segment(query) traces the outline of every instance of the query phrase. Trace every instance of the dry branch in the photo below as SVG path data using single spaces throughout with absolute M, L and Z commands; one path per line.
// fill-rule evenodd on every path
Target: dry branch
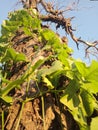
M 92 47 L 96 49 L 98 52 L 98 46 L 97 48 L 98 42 L 98 41 L 95 41 L 91 43 L 87 41 L 80 39 L 82 38 L 77 38 L 74 34 L 73 32 L 75 31 L 72 27 L 71 22 L 74 17 L 68 18 L 66 18 L 63 16 L 64 10 L 55 10 L 52 4 L 48 2 L 46 2 L 43 0 L 21 0 L 24 6 L 25 5 L 27 4 L 27 7 L 34 8 L 32 9 L 36 8 L 38 12 L 39 17 L 42 21 L 47 22 L 51 22 L 56 24 L 56 29 L 59 29 L 57 28 L 62 27 L 68 35 L 70 35 L 74 42 L 76 43 L 78 49 L 80 47 L 78 47 L 80 42 L 81 43 L 82 43 L 86 45 L 87 46 L 86 51 L 90 48 Z M 37 7 L 38 9 L 37 5 L 40 4 L 41 4 L 41 5 L 45 11 L 46 13 L 47 14 L 42 14 L 38 11 Z M 29 3 L 29 7 L 28 5 Z

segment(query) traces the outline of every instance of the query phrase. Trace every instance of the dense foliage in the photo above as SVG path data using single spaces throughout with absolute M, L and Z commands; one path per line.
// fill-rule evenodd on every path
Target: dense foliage
M 72 52 L 72 48 L 71 50 L 66 43 L 63 43 L 57 34 L 48 28 L 43 28 L 40 19 L 30 10 L 29 12 L 25 10 L 19 10 L 9 14 L 9 19 L 4 21 L 2 25 L 0 41 L 0 103 L 1 106 L 10 104 L 11 105 L 15 100 L 11 94 L 12 90 L 17 89 L 21 90 L 21 84 L 28 81 L 28 84 L 26 92 L 28 93 L 29 89 L 29 84 L 32 79 L 40 91 L 38 91 L 35 95 L 31 96 L 26 95 L 25 99 L 17 99 L 24 103 L 33 100 L 37 97 L 43 96 L 47 92 L 53 93 L 57 96 L 59 101 L 65 106 L 66 106 L 68 110 L 72 115 L 75 120 L 79 126 L 80 130 L 94 130 L 98 128 L 98 116 L 92 117 L 93 113 L 98 111 L 98 103 L 97 99 L 98 87 L 98 62 L 93 60 L 91 64 L 92 65 L 88 66 L 80 60 L 76 60 L 71 56 Z M 13 39 L 16 35 L 20 28 L 27 36 L 32 38 L 37 37 L 41 45 L 33 45 L 34 50 L 34 54 L 31 61 L 25 54 L 17 52 L 13 47 Z M 11 76 L 14 75 L 13 68 L 22 63 L 26 63 L 27 68 L 24 73 L 23 73 L 16 79 L 11 80 Z M 4 125 L 4 121 L 3 118 L 5 110 L 4 111 L 2 107 L 2 125 Z M 40 90 L 43 86 L 47 88 L 44 90 Z M 90 119 L 90 123 L 88 123 L 88 118 Z M 20 44 L 22 43 L 17 43 Z M 2 129 L 3 130 L 3 126 Z

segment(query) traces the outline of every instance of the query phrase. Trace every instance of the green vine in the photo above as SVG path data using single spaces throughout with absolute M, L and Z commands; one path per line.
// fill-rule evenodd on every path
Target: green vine
M 2 25 L 0 41 L 0 56 L 1 54 L 0 61 L 0 99 L 1 99 L 8 103 L 12 103 L 14 98 L 9 95 L 9 92 L 15 88 L 21 89 L 21 84 L 26 81 L 31 78 L 32 79 L 39 84 L 41 82 L 45 83 L 45 85 L 50 93 L 51 93 L 59 94 L 59 99 L 61 103 L 68 107 L 69 112 L 70 112 L 75 120 L 78 124 L 80 128 L 80 130 L 93 130 L 94 126 L 93 125 L 94 119 L 91 118 L 92 114 L 93 114 L 94 110 L 98 111 L 98 102 L 96 98 L 98 91 L 98 62 L 93 60 L 90 66 L 86 66 L 86 64 L 81 61 L 73 59 L 70 55 L 72 53 L 72 49 L 69 48 L 66 44 L 62 44 L 58 36 L 51 30 L 47 28 L 45 29 L 42 28 L 40 18 L 39 20 L 37 16 L 32 17 L 30 13 L 29 13 L 25 10 L 19 10 L 9 14 L 9 19 L 4 21 Z M 18 29 L 22 29 L 26 35 L 33 37 L 35 35 L 37 35 L 40 40 L 40 42 L 42 42 L 44 46 L 39 50 L 37 47 L 36 54 L 38 54 L 40 50 L 41 51 L 51 51 L 51 55 L 46 56 L 48 57 L 43 57 L 34 63 L 34 65 L 30 64 L 27 66 L 29 66 L 26 72 L 16 80 L 10 81 L 8 77 L 9 73 L 5 67 L 6 65 L 11 67 L 15 64 L 22 62 L 27 62 L 26 56 L 22 53 L 19 53 L 15 51 L 12 47 L 12 39 L 16 34 L 17 30 L 20 30 Z M 60 79 L 62 76 L 66 78 L 67 83 L 59 85 Z M 92 121 L 90 126 L 88 125 L 87 120 L 88 117 L 90 117 Z M 47 62 L 51 62 L 52 63 L 48 66 L 43 65 Z M 45 92 L 43 90 L 42 95 L 42 101 L 43 99 L 43 95 Z M 31 100 L 36 97 L 30 97 L 30 101 Z M 36 96 L 38 97 L 41 96 L 40 93 Z M 94 118 L 97 120 L 98 122 L 98 118 Z M 29 101 L 29 96 L 28 99 Z M 44 114 L 43 116 L 44 119 Z M 43 112 L 44 113 L 44 109 Z

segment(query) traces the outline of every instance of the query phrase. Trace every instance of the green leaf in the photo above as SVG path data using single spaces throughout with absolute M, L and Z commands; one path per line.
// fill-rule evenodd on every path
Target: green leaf
M 54 38 L 55 34 L 52 30 L 46 29 L 44 29 L 41 33 L 42 38 L 47 41 L 49 41 Z
M 98 117 L 94 117 L 96 118 L 92 118 L 91 125 L 90 126 L 90 130 L 98 130 Z
M 38 70 L 41 65 L 43 65 L 43 63 L 44 63 L 46 59 L 40 59 L 32 66 L 30 65 L 29 69 L 27 71 L 24 75 L 24 76 L 22 77 L 27 78 L 33 74 L 34 74 L 35 71 Z
M 79 84 L 74 80 L 70 81 L 70 82 L 66 89 L 65 90 L 64 97 L 68 96 L 67 97 L 66 101 L 67 100 L 68 101 L 72 100 L 73 104 L 72 102 L 73 107 L 75 107 L 79 105 L 80 101 L 78 95 L 79 88 Z M 71 109 L 71 108 L 70 107 L 70 109 Z M 73 109 L 73 108 L 72 107 L 72 109 Z
M 12 36 L 18 28 L 18 24 L 16 22 L 14 26 L 13 24 L 14 22 L 6 20 L 5 20 L 2 25 L 1 28 L 2 26 L 1 33 L 3 35 L 7 34 L 5 35 L 8 36 Z M 12 24 L 12 25 L 11 26 L 11 24 Z
M 27 17 L 29 18 L 25 17 L 24 16 L 23 23 L 23 29 L 25 33 L 25 34 L 30 35 L 32 35 L 32 33 L 35 29 L 37 32 L 40 31 L 41 27 L 40 24 L 41 26 L 40 21 L 38 18 Z M 28 23 L 28 21 L 29 21 L 29 22 Z
M 92 63 L 88 68 L 83 62 L 77 61 L 75 61 L 75 64 L 80 74 L 84 77 L 86 81 L 96 81 L 97 83 L 98 79 L 97 76 L 98 78 L 98 62 L 96 61 L 92 61 Z
M 95 104 L 94 96 L 92 95 L 90 95 L 92 94 L 86 91 L 87 90 L 82 90 L 81 95 L 84 108 L 86 112 L 87 116 L 91 116 L 94 110 L 94 105 L 95 107 L 94 103 Z
M 1 95 L 2 98 L 8 94 L 12 89 L 18 86 L 24 82 L 24 79 L 20 78 L 21 79 L 18 79 L 14 81 L 9 82 L 7 85 L 8 86 L 6 86 L 2 88 L 1 87 L 1 92 L 0 92 L 2 96 Z
M 66 64 L 67 60 L 66 62 L 66 57 L 67 59 L 69 55 L 65 49 L 61 47 L 61 48 L 58 49 L 57 52 L 58 59 L 63 63 Z
M 5 97 L 1 97 L 1 99 L 8 103 L 12 103 L 13 100 L 11 96 L 3 96 Z
M 4 57 L 2 58 L 2 62 L 7 62 L 5 61 L 13 60 L 15 62 L 22 61 L 26 61 L 26 58 L 24 54 L 20 53 L 20 54 L 17 52 L 12 48 L 8 48 L 6 52 Z
M 94 81 L 98 82 L 98 62 L 96 61 L 92 61 L 92 63 L 90 67 L 88 67 L 88 72 L 85 76 L 88 81 Z
M 44 58 L 45 59 L 40 59 L 36 62 L 32 68 L 32 72 L 33 72 L 37 69 L 44 63 L 46 59 Z
M 14 60 L 16 62 L 22 61 L 26 61 L 26 56 L 22 53 L 18 53 L 20 54 L 16 54 L 16 56 Z
M 85 89 L 91 93 L 96 94 L 98 93 L 98 82 L 94 81 L 90 82 L 87 82 L 82 84 L 81 86 L 84 90 Z
M 88 68 L 84 63 L 77 61 L 76 60 L 75 64 L 77 68 L 81 75 L 80 77 L 81 77 L 82 82 L 81 83 L 81 87 L 86 90 L 92 94 L 93 93 L 94 94 L 98 93 L 98 77 L 97 79 L 98 75 L 98 62 L 94 61 L 92 61 L 92 63 Z M 79 78 L 79 73 L 78 76 Z
M 49 89 L 53 89 L 54 87 L 51 82 L 52 81 L 48 81 L 50 80 L 46 77 L 42 77 L 42 80 L 46 85 Z
M 65 92 L 61 98 L 60 97 L 60 102 L 62 103 L 69 108 L 70 113 L 74 116 L 73 117 L 77 122 L 80 128 L 80 130 L 89 130 L 88 125 L 87 127 L 87 122 L 86 115 L 87 115 L 85 110 L 84 107 L 80 94 L 80 87 L 79 83 L 75 80 L 71 80 L 69 84 L 65 90 Z
M 14 60 L 16 56 L 16 53 L 14 49 L 11 48 L 7 49 L 7 50 L 4 57 L 2 58 L 2 62 L 5 62 L 10 60 L 10 59 Z
M 38 30 L 39 29 L 40 31 L 41 27 L 41 21 L 37 18 L 33 18 L 31 21 L 31 25 L 32 29 L 37 29 Z
M 62 70 L 63 67 L 61 62 L 58 60 L 57 60 L 53 62 L 51 67 L 49 68 L 45 67 L 40 70 L 39 70 L 38 75 L 39 79 L 42 75 L 43 76 L 49 75 L 57 71 Z
M 18 26 L 19 25 L 19 21 L 13 21 L 15 20 L 11 21 L 10 19 L 8 20 L 4 20 L 2 25 L 5 26 L 10 26 L 8 27 L 13 26 Z
M 37 30 L 37 32 L 40 31 L 41 27 L 41 23 L 40 18 L 39 20 L 35 14 L 35 17 L 32 17 L 30 13 L 27 12 L 29 11 L 27 11 L 23 9 L 24 10 L 20 10 L 9 13 L 9 17 L 8 18 L 10 19 L 3 21 L 3 23 L 1 27 L 2 41 L 7 42 L 11 41 L 12 36 L 16 34 L 16 31 L 20 28 L 22 28 L 25 34 L 26 33 L 28 35 L 32 35 L 33 30 Z M 6 37 L 5 35 L 6 33 Z
M 63 95 L 65 96 L 61 97 L 60 102 L 62 103 L 69 108 L 69 110 L 73 117 L 77 122 L 79 126 L 81 129 L 82 130 L 82 129 L 86 130 L 87 129 L 83 129 L 87 126 L 87 123 L 85 115 L 85 111 L 83 110 L 83 106 L 81 102 L 79 101 L 79 97 L 75 95 L 73 95 L 73 97 L 69 99 L 68 96 L 69 95 Z M 75 103 L 76 101 L 76 105 Z
M 85 77 L 88 72 L 87 66 L 85 65 L 86 64 L 80 61 L 75 61 L 75 64 L 80 74 L 84 77 Z
M 78 96 L 74 94 L 73 97 L 69 97 L 69 95 L 65 95 L 60 99 L 61 103 L 62 103 L 67 106 L 70 110 L 75 112 L 78 108 L 78 106 L 80 102 Z
M 0 42 L 0 51 L 1 57 L 3 55 L 4 57 L 4 54 L 8 46 L 8 44 L 2 44 L 1 38 L 2 39 L 1 37 Z

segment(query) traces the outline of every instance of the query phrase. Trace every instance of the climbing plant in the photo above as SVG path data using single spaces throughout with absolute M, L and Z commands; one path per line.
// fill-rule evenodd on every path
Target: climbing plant
M 97 98 L 98 90 L 98 61 L 92 61 L 91 65 L 87 66 L 83 61 L 74 59 L 72 56 L 73 50 L 69 48 L 65 41 L 64 43 L 57 34 L 49 28 L 42 26 L 42 22 L 39 17 L 32 12 L 32 10 L 27 10 L 23 9 L 10 13 L 8 19 L 4 21 L 1 27 L 0 46 L 0 102 L 2 122 L 2 130 L 4 129 L 4 113 L 6 112 L 6 108 L 11 105 L 18 100 L 20 102 L 25 104 L 26 102 L 31 101 L 37 98 L 42 97 L 44 98 L 45 94 L 49 93 L 53 94 L 60 104 L 62 104 L 60 110 L 66 106 L 66 108 L 71 114 L 81 130 L 94 130 L 95 127 L 98 128 L 98 124 L 93 123 L 98 121 L 98 115 L 93 116 L 93 114 L 98 112 L 98 102 Z M 34 41 L 30 45 L 31 48 L 33 48 L 32 54 L 27 55 L 26 50 L 22 51 L 28 43 L 26 43 L 32 39 Z M 21 90 L 23 86 L 21 85 L 26 82 L 25 88 L 26 88 L 18 99 L 15 96 L 16 92 Z M 31 87 L 30 82 L 33 82 L 32 88 L 36 87 L 36 92 L 32 92 L 30 89 Z M 42 118 L 44 119 L 45 112 L 43 107 L 42 111 Z M 18 51 L 17 47 L 23 45 L 21 51 Z M 16 130 L 19 123 L 21 119 L 21 113 L 19 119 L 20 119 L 16 126 L 15 130 Z M 14 78 L 13 76 L 18 74 L 19 75 Z M 44 130 L 45 130 L 45 122 L 44 124 Z M 43 106 L 44 106 L 44 102 L 42 102 Z M 23 108 L 21 106 L 21 111 Z M 29 49 L 29 47 L 25 49 Z M 30 59 L 28 58 L 30 55 Z M 22 36 L 19 38 L 17 37 Z M 16 42 L 15 40 L 16 37 Z M 33 14 L 33 18 L 32 15 Z

